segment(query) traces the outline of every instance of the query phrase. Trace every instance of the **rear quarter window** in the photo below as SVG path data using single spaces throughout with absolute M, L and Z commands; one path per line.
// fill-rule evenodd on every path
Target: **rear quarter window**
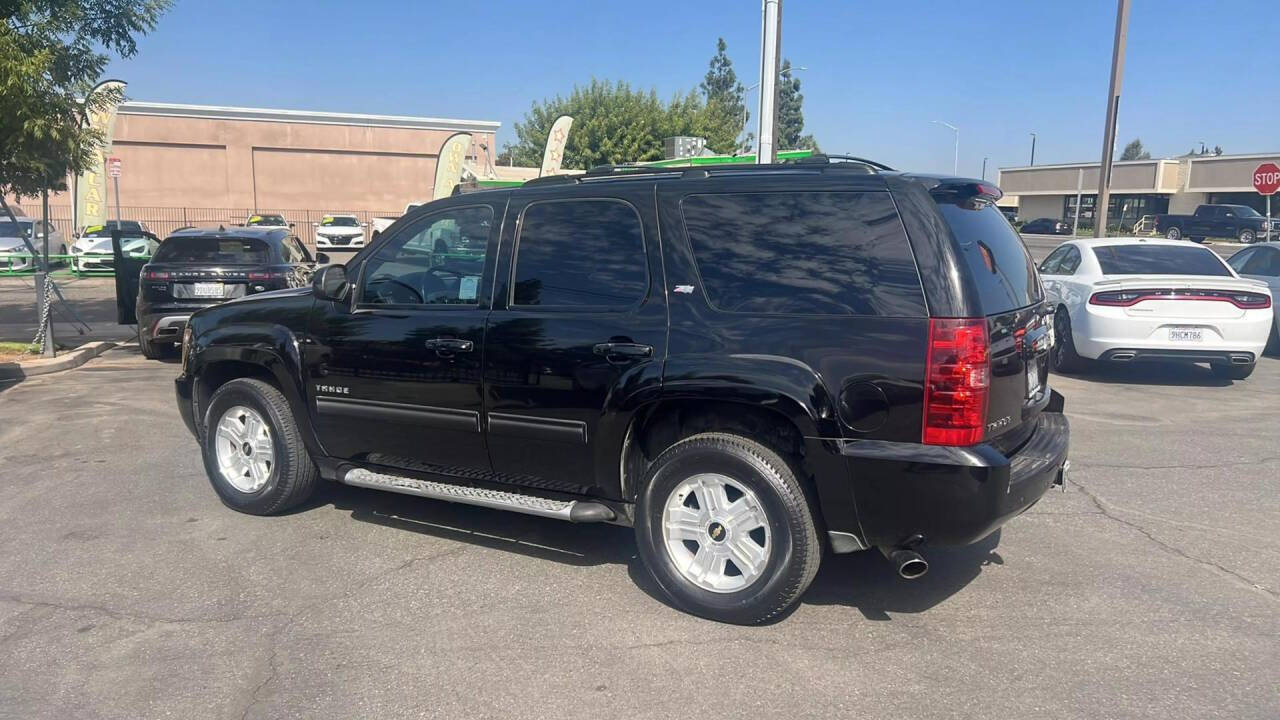
M 1211 249 L 1194 246 L 1148 245 L 1137 244 L 1133 245 L 1106 245 L 1092 248 L 1104 275 L 1142 275 L 1151 274 L 1176 275 L 1231 276 L 1231 272 Z
M 926 315 L 921 283 L 902 223 L 888 192 L 834 192 L 796 191 L 689 195 L 681 201 L 682 214 L 704 290 L 711 305 L 720 311 L 737 313 L 919 317 Z
M 1039 279 L 1032 258 L 1018 234 L 992 204 L 971 199 L 934 197 L 958 244 L 957 248 L 963 263 L 968 269 L 978 293 L 984 315 L 997 314 L 1039 303 L 1042 299 Z

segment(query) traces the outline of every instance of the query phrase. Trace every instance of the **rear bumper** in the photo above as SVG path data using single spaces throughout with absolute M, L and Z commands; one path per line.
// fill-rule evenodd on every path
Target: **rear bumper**
M 181 341 L 182 333 L 193 311 L 189 310 L 179 311 L 162 311 L 139 316 L 139 331 L 150 340 L 177 343 Z
M 1118 350 L 1141 352 L 1148 359 L 1185 359 L 1194 362 L 1245 354 L 1255 358 L 1260 356 L 1266 344 L 1273 320 L 1272 309 L 1244 310 L 1236 317 L 1173 318 L 1137 317 L 1125 314 L 1125 308 L 1087 306 L 1080 318 L 1072 316 L 1072 333 L 1076 351 L 1081 357 L 1106 360 Z M 1202 337 L 1198 342 L 1175 341 L 1170 339 L 1169 328 L 1200 328 Z M 1188 359 L 1196 354 L 1205 355 L 1205 360 Z
M 1250 352 L 1203 349 L 1193 350 L 1135 348 L 1113 348 L 1101 354 L 1098 359 L 1102 361 L 1116 364 L 1148 361 L 1205 363 L 1239 365 L 1249 365 L 1256 362 L 1257 354 Z
M 1063 413 L 1043 411 L 1037 418 L 1037 427 L 1029 439 L 1009 457 L 987 444 L 968 447 L 944 447 L 902 443 L 846 441 L 841 448 L 853 487 L 859 523 L 867 546 L 898 546 L 909 541 L 932 545 L 965 545 L 981 539 L 1037 502 L 1052 485 L 1063 482 L 1069 446 L 1069 424 Z

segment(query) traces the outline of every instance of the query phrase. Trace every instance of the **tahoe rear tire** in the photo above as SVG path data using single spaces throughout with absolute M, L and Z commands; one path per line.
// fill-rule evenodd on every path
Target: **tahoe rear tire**
M 810 585 L 820 564 L 821 548 L 811 507 L 792 467 L 774 451 L 747 437 L 724 433 L 704 433 L 686 438 L 667 449 L 649 466 L 637 503 L 635 529 L 639 553 L 655 580 L 674 605 L 693 614 L 732 624 L 759 624 L 778 617 L 792 607 Z
M 287 401 L 277 388 L 263 380 L 243 378 L 230 381 L 218 388 L 210 400 L 203 428 L 202 452 L 206 473 L 215 491 L 225 505 L 240 512 L 256 515 L 267 515 L 287 510 L 307 500 L 314 489 L 318 472 L 306 448 Z

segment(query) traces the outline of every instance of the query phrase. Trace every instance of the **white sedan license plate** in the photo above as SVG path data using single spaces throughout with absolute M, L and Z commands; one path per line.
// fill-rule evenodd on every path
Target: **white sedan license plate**
M 1027 393 L 1028 397 L 1034 397 L 1039 391 L 1041 386 L 1038 361 L 1033 358 L 1028 360 L 1026 364 L 1026 379 Z
M 1177 327 L 1169 329 L 1169 340 L 1172 342 L 1200 342 L 1203 338 L 1203 330 L 1200 328 L 1182 328 Z
M 223 297 L 223 284 L 216 282 L 198 282 L 193 284 L 193 296 L 205 298 L 219 298 Z

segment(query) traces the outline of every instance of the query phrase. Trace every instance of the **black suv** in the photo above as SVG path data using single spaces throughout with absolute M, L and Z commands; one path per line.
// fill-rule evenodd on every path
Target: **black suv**
M 315 263 L 305 246 L 285 228 L 238 227 L 204 229 L 182 228 L 164 240 L 141 272 L 135 311 L 141 352 L 148 358 L 158 358 L 165 348 L 179 342 L 187 320 L 194 311 L 228 300 L 289 287 L 308 286 Z
M 927 547 L 973 543 L 1037 502 L 1050 486 L 1064 482 L 1068 440 L 1062 397 L 1046 386 L 1050 328 L 1037 271 L 1019 237 L 993 204 L 1000 190 L 982 181 L 901 174 L 869 164 L 821 164 L 671 169 L 610 168 L 444 199 L 409 212 L 347 264 L 318 270 L 312 286 L 252 297 L 200 311 L 188 323 L 177 393 L 181 416 L 200 442 L 209 479 L 226 505 L 250 514 L 278 513 L 307 499 L 317 479 L 565 519 L 633 525 L 640 554 L 657 582 L 677 605 L 699 615 L 735 623 L 760 623 L 787 611 L 810 585 L 822 554 L 880 548 L 904 578 L 923 574 Z

